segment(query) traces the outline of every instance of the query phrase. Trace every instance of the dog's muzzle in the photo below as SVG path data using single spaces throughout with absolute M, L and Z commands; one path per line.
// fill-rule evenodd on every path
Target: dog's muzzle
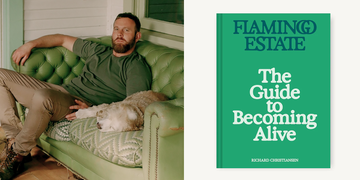
M 97 127 L 98 129 L 102 129 L 100 124 L 101 123 L 97 122 Z

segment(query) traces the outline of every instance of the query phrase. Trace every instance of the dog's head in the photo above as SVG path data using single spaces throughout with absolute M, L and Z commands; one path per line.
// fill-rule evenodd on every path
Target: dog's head
M 97 113 L 97 125 L 98 129 L 102 132 L 118 131 L 122 132 L 123 131 L 127 131 L 138 130 L 142 129 L 142 122 L 139 122 L 138 112 L 134 109 L 132 109 L 133 107 L 120 104 L 116 107 L 114 107 L 105 111 L 101 111 Z

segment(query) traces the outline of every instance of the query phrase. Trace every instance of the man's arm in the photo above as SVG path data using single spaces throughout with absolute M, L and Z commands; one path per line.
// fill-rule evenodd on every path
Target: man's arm
M 13 60 L 18 66 L 21 61 L 21 65 L 23 65 L 30 55 L 32 49 L 36 47 L 40 48 L 43 47 L 45 48 L 48 47 L 62 46 L 66 48 L 72 52 L 73 50 L 73 45 L 77 38 L 75 37 L 59 34 L 55 34 L 53 35 L 47 35 L 34 40 L 28 42 L 21 46 L 14 52 L 12 56 Z

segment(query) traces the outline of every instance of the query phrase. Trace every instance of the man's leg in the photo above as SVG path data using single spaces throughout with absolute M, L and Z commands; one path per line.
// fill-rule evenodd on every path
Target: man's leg
M 0 100 L 1 98 L 0 107 L 0 119 L 1 125 L 5 132 L 7 138 L 11 139 L 16 137 L 22 128 L 21 122 L 18 117 L 17 109 L 15 104 L 15 100 L 26 107 L 30 106 L 32 98 L 36 89 L 56 89 L 67 92 L 60 86 L 55 85 L 41 81 L 23 74 L 18 73 L 13 71 L 0 68 Z
M 22 155 L 26 155 L 35 144 L 36 140 L 46 128 L 50 119 L 54 121 L 61 120 L 70 112 L 69 106 L 74 105 L 75 98 L 68 93 L 65 89 L 60 86 L 44 82 L 23 74 L 20 74 L 16 72 L 4 69 L 0 69 L 0 99 L 2 100 L 0 103 L 0 115 L 1 125 L 6 134 L 6 137 L 11 139 L 21 135 L 16 139 L 15 152 L 19 153 Z M 23 128 L 21 127 L 15 104 L 15 100 L 30 109 Z
M 75 98 L 68 93 L 65 89 L 59 86 L 44 82 L 31 77 L 8 70 L 0 69 L 0 99 L 2 100 L 0 103 L 0 115 L 1 125 L 9 139 L 6 141 L 12 143 L 11 139 L 15 139 L 12 145 L 5 147 L 4 152 L 5 152 L 0 164 L 0 178 L 5 179 L 11 179 L 20 172 L 23 166 L 23 156 L 28 155 L 30 151 L 36 144 L 36 140 L 46 128 L 50 120 L 62 120 L 70 111 L 69 106 L 75 104 Z M 24 127 L 21 127 L 15 104 L 15 100 L 30 109 L 25 121 Z
M 70 94 L 55 90 L 51 89 L 37 89 L 32 98 L 31 103 L 29 107 L 29 112 L 26 118 L 23 128 L 17 136 L 16 136 L 14 145 L 13 147 L 15 152 L 21 155 L 26 156 L 35 145 L 36 147 L 36 141 L 46 128 L 50 120 L 54 121 L 58 121 L 64 119 L 66 115 L 73 111 L 68 107 L 75 104 L 75 97 L 71 96 Z

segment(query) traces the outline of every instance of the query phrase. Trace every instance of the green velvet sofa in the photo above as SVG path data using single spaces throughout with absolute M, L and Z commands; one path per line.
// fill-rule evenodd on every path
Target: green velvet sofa
M 100 137 L 89 138 L 84 142 L 78 143 L 74 141 L 59 141 L 49 137 L 44 134 L 38 139 L 38 146 L 45 152 L 53 157 L 60 163 L 76 174 L 83 178 L 91 180 L 116 180 L 120 179 L 129 180 L 180 180 L 184 178 L 184 64 L 184 55 L 183 51 L 178 50 L 154 44 L 147 41 L 141 41 L 137 43 L 136 51 L 145 57 L 152 70 L 153 77 L 152 90 L 166 94 L 170 99 L 169 101 L 153 103 L 147 107 L 144 117 L 144 129 L 137 141 L 141 142 L 140 147 L 137 151 L 141 153 L 142 158 L 142 162 L 138 165 L 130 167 L 118 164 L 103 158 L 96 154 L 97 149 L 92 146 L 95 141 L 102 142 L 101 137 L 105 134 L 100 134 Z M 56 84 L 68 83 L 73 78 L 80 74 L 85 61 L 63 47 L 56 47 L 52 48 L 42 48 L 34 49 L 30 57 L 23 66 L 18 66 L 11 61 L 15 71 L 26 74 L 41 80 Z M 88 38 L 89 40 L 111 46 L 111 37 L 107 36 L 98 38 Z M 85 127 L 90 120 L 84 119 L 85 123 L 76 123 L 81 121 L 75 120 L 71 123 L 81 127 L 70 127 L 70 131 L 77 128 L 80 129 Z M 25 121 L 24 112 L 24 108 L 18 104 L 19 115 L 22 121 Z M 81 136 L 83 132 L 75 132 L 74 134 Z M 121 134 L 126 137 L 132 136 L 132 134 Z M 95 134 L 100 132 L 93 128 Z M 100 152 L 108 156 L 108 152 Z M 112 134 L 116 137 L 120 137 L 120 135 Z

